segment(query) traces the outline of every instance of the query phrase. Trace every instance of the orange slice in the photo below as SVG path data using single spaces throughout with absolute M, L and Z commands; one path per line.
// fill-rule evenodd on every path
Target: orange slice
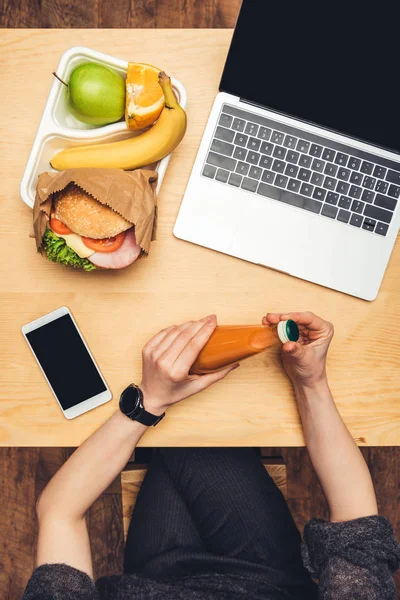
M 128 129 L 133 130 L 139 130 L 147 127 L 153 124 L 158 118 L 164 106 L 164 95 L 161 87 L 158 82 L 158 75 L 161 70 L 151 65 L 136 63 L 128 63 L 128 67 L 126 83 L 126 104 L 125 117 Z

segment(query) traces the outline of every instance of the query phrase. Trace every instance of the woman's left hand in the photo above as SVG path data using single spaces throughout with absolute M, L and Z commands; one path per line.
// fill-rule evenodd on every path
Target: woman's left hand
M 202 375 L 189 375 L 189 370 L 200 352 L 216 328 L 217 322 L 215 315 L 211 315 L 198 321 L 191 321 L 178 326 L 173 326 L 163 330 L 151 339 L 143 349 L 143 376 L 140 386 L 144 395 L 144 406 L 146 410 L 156 415 L 161 415 L 169 406 L 203 390 L 223 378 L 231 371 L 239 365 L 235 364 L 210 374 Z

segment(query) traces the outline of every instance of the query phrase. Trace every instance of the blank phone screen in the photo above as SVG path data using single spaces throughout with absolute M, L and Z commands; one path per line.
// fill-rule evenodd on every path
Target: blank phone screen
M 71 317 L 67 314 L 26 334 L 28 340 L 63 409 L 66 410 L 102 392 L 107 389 L 101 378 L 97 369 L 83 342 L 79 333 Z

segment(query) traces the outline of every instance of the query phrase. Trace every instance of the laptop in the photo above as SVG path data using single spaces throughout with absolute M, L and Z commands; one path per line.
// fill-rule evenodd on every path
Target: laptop
M 367 300 L 375 300 L 394 245 L 400 224 L 400 121 L 398 20 L 396 2 L 383 1 L 370 7 L 364 3 L 278 2 L 271 0 L 243 0 L 220 84 L 193 168 L 174 229 L 176 237 Z

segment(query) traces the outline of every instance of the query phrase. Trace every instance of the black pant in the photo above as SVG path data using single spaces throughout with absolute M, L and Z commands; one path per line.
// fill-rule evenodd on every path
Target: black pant
M 248 449 L 201 448 L 197 449 L 165 449 L 156 451 L 141 488 L 131 521 L 126 544 L 124 569 L 126 573 L 135 573 L 154 579 L 168 579 L 200 573 L 228 573 L 261 578 L 266 582 L 308 599 L 315 598 L 315 586 L 302 565 L 300 551 L 301 538 L 283 496 L 263 466 L 255 451 Z

